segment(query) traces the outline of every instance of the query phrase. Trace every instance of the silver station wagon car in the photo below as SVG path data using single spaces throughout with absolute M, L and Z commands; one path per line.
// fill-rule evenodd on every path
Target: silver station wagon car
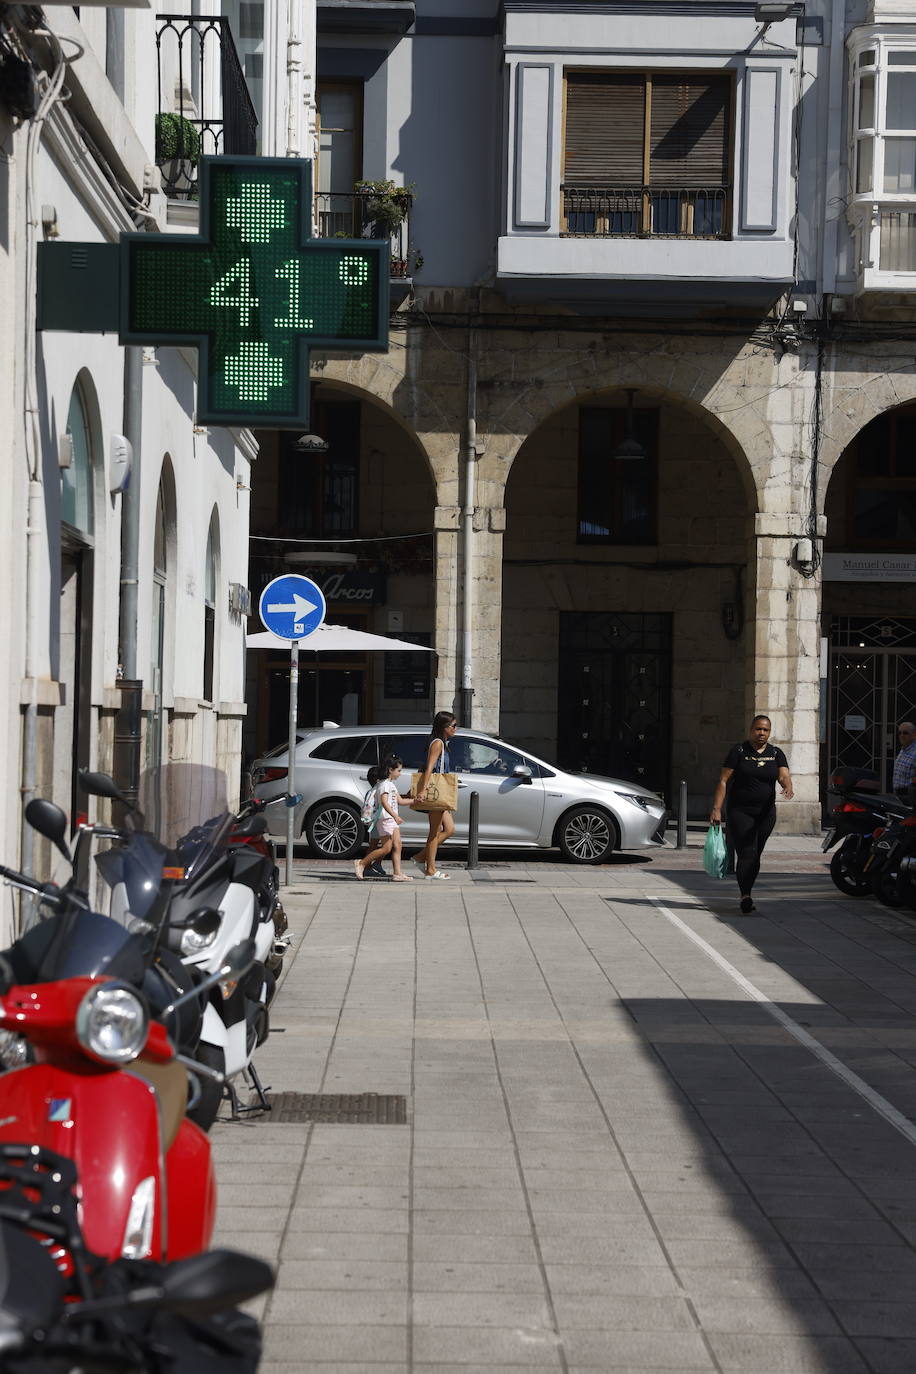
M 567 773 L 500 740 L 472 730 L 460 730 L 449 743 L 451 770 L 458 775 L 459 798 L 454 843 L 467 843 L 470 792 L 479 793 L 479 846 L 558 848 L 566 860 L 577 863 L 600 863 L 614 851 L 663 845 L 667 812 L 662 798 L 637 784 L 593 775 Z M 398 791 L 408 794 L 412 773 L 424 765 L 429 726 L 364 726 L 314 729 L 298 733 L 294 777 L 296 795 L 295 834 L 304 836 L 315 856 L 342 859 L 359 854 L 366 837 L 359 813 L 368 787 L 367 769 L 393 753 L 404 760 Z M 255 761 L 250 771 L 254 795 L 269 803 L 265 812 L 272 835 L 286 836 L 287 748 L 285 744 Z M 402 836 L 407 848 L 422 844 L 428 829 L 426 816 L 402 808 Z

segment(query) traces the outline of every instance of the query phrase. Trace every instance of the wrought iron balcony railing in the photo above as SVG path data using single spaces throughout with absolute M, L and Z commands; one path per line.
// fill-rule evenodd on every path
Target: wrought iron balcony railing
M 707 239 L 729 237 L 729 190 L 727 186 L 676 188 L 658 188 L 647 185 L 631 187 L 572 187 L 563 185 L 563 233 L 568 236 L 615 237 L 700 238 Z
M 158 89 L 157 156 L 166 195 L 193 199 L 197 180 L 197 164 L 200 155 L 254 155 L 257 150 L 257 118 L 228 22 L 224 16 L 157 15 L 157 83 Z
M 341 237 L 356 238 L 391 239 L 391 278 L 408 278 L 411 274 L 412 264 L 411 259 L 412 251 L 409 232 L 409 218 L 412 199 L 408 191 L 400 192 L 400 198 L 406 207 L 403 220 L 395 226 L 374 220 L 371 214 L 373 193 L 369 191 L 352 193 L 318 192 L 315 197 L 316 213 L 319 238 Z

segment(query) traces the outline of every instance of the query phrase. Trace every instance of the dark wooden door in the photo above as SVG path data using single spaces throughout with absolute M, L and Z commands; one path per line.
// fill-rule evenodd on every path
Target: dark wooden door
M 663 793 L 668 791 L 670 758 L 671 618 L 667 613 L 561 613 L 559 668 L 558 764 L 567 770 L 596 773 L 636 782 Z

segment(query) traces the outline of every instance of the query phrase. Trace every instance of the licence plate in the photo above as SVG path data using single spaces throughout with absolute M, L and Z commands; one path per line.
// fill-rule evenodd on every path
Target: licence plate
M 822 852 L 826 852 L 833 844 L 837 833 L 835 829 L 828 832 L 822 844 Z

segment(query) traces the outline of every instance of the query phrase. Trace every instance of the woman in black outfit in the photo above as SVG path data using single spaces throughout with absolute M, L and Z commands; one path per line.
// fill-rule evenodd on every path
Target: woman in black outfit
M 771 722 L 768 716 L 758 715 L 752 721 L 749 739 L 733 747 L 726 757 L 715 792 L 709 819 L 711 823 L 721 823 L 723 804 L 728 790 L 727 825 L 729 838 L 735 853 L 741 912 L 747 915 L 755 910 L 751 892 L 759 871 L 762 852 L 775 824 L 775 788 L 778 780 L 786 800 L 793 797 L 793 787 L 787 760 L 782 750 L 770 744 Z

